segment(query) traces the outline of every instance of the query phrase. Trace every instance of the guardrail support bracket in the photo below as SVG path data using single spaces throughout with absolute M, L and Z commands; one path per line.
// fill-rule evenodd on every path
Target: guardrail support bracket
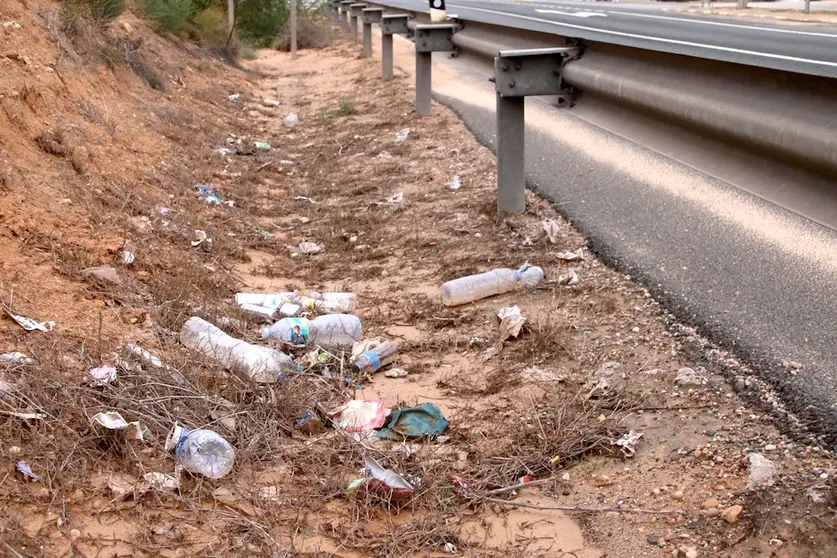
M 565 63 L 579 55 L 578 47 L 563 47 L 561 48 L 502 51 L 494 58 L 494 79 L 496 94 L 496 110 L 497 132 L 496 136 L 498 207 L 499 212 L 518 213 L 525 211 L 525 167 L 524 163 L 525 111 L 525 96 L 554 95 L 562 93 L 562 70 Z
M 453 51 L 455 48 L 452 41 L 453 35 L 460 27 L 455 24 L 420 24 L 415 26 L 416 87 L 415 109 L 418 114 L 427 114 L 431 113 L 432 91 L 432 52 L 438 52 Z
M 380 24 L 383 12 L 383 8 L 364 8 L 361 13 L 361 17 L 363 25 L 363 29 L 362 42 L 363 46 L 362 55 L 364 57 L 372 57 L 372 24 Z

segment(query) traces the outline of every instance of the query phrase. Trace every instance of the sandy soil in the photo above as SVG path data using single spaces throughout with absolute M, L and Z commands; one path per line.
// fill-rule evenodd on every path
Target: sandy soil
M 502 217 L 494 210 L 494 158 L 444 106 L 423 119 L 414 115 L 408 76 L 381 83 L 377 63 L 357 58 L 358 47 L 343 41 L 292 60 L 284 54 L 266 51 L 240 71 L 178 40 L 158 37 L 130 15 L 113 24 L 109 34 L 141 40 L 148 63 L 165 77 L 166 92 L 152 90 L 127 68 L 71 64 L 50 39 L 37 10 L 55 9 L 55 3 L 30 1 L 0 8 L 0 22 L 19 20 L 21 28 L 0 32 L 0 59 L 6 78 L 0 86 L 0 286 L 6 307 L 36 319 L 56 321 L 55 331 L 26 332 L 9 319 L 2 322 L 0 352 L 18 350 L 34 358 L 33 364 L 0 365 L 2 448 L 0 542 L 12 555 L 155 556 L 230 555 L 392 556 L 453 554 L 471 556 L 828 556 L 834 549 L 833 459 L 826 451 L 805 445 L 804 432 L 780 433 L 768 412 L 748 407 L 735 393 L 751 380 L 745 365 L 671 321 L 643 287 L 609 269 L 587 250 L 583 262 L 562 262 L 555 254 L 584 247 L 584 239 L 531 192 L 525 215 Z M 348 374 L 343 357 L 323 355 L 303 373 L 270 385 L 254 385 L 180 345 L 176 334 L 188 316 L 204 316 L 238 337 L 257 342 L 259 322 L 233 305 L 235 291 L 287 291 L 355 291 L 366 336 L 392 339 L 400 346 L 394 365 L 409 371 L 405 378 Z M 443 439 L 396 442 L 348 437 L 320 416 L 305 428 L 294 425 L 306 412 L 329 408 L 348 398 L 381 399 L 390 407 L 433 401 L 451 424 Z M 211 480 L 182 473 L 177 491 L 151 489 L 140 481 L 146 473 L 180 474 L 163 443 L 173 420 L 191 427 L 209 426 L 234 443 L 237 463 L 229 477 Z M 452 308 L 442 306 L 438 288 L 446 279 L 529 261 L 546 269 L 546 279 L 538 287 Z M 345 487 L 362 473 L 364 455 L 419 482 L 411 497 L 397 506 L 372 494 L 346 497 Z M 89 416 L 114 409 L 150 430 L 143 443 L 91 427 Z M 769 486 L 748 488 L 747 456 L 762 451 L 779 469 Z M 517 304 L 528 321 L 519 338 L 501 339 L 497 310 Z M 128 343 L 137 343 L 161 356 L 172 370 L 130 360 Z M 92 281 L 82 269 L 113 264 L 122 281 L 116 285 Z M 118 367 L 117 381 L 92 387 L 88 369 L 104 364 Z M 673 381 L 682 366 L 700 371 L 707 383 L 685 387 Z M 643 434 L 630 458 L 612 443 L 632 430 Z M 193 185 L 209 183 L 223 203 L 203 204 Z M 305 240 L 318 243 L 323 252 L 302 256 L 294 247 Z M 546 218 L 559 223 L 555 244 L 542 231 Z M 214 242 L 193 248 L 194 230 L 203 230 Z M 493 492 L 514 485 L 525 475 L 537 483 L 514 491 Z M 15 469 L 25 461 L 40 479 L 33 483 Z M 569 286 L 560 279 L 573 268 L 580 280 Z M 282 123 L 285 114 L 300 116 L 293 128 Z M 444 186 L 456 175 L 463 184 L 457 191 Z M 277 109 L 261 105 L 266 96 L 281 101 Z M 121 253 L 129 249 L 137 259 L 126 266 Z M 256 151 L 254 141 L 269 142 L 273 150 Z M 44 414 L 27 419 L 7 412 Z

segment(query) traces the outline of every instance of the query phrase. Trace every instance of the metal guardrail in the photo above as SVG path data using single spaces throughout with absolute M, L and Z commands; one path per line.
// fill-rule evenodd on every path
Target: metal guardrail
M 501 211 L 522 211 L 523 96 L 561 93 L 567 87 L 586 95 L 597 96 L 728 142 L 837 178 L 837 80 L 767 68 L 760 68 L 589 41 L 559 60 L 550 60 L 543 48 L 568 49 L 579 46 L 572 38 L 456 19 L 456 27 L 436 30 L 426 26 L 427 15 L 387 7 L 383 1 L 375 4 L 385 9 L 382 20 L 383 77 L 392 77 L 392 34 L 412 34 L 416 42 L 416 111 L 422 114 L 430 111 L 430 52 L 447 50 L 462 51 L 494 59 L 498 128 L 498 198 Z M 509 62 L 539 69 L 525 72 L 525 84 L 516 79 L 504 79 L 520 70 L 502 71 Z M 555 77 L 561 82 L 546 93 L 523 91 L 539 91 L 535 82 Z M 353 4 L 332 0 L 331 6 Z M 424 43 L 436 45 L 427 52 Z

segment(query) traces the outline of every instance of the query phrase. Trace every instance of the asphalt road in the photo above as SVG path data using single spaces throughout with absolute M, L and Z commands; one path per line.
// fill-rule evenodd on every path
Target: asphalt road
M 671 173 L 670 181 L 685 181 L 699 185 L 700 193 L 686 194 L 651 183 L 653 179 L 632 175 L 540 127 L 526 125 L 526 181 L 548 199 L 582 231 L 590 246 L 609 264 L 641 281 L 681 322 L 691 325 L 711 340 L 748 363 L 762 380 L 766 381 L 781 402 L 825 444 L 837 448 L 837 346 L 834 325 L 837 314 L 837 265 L 828 266 L 807 256 L 796 241 L 797 252 L 764 230 L 777 225 L 784 230 L 780 235 L 815 240 L 818 250 L 824 246 L 837 254 L 837 233 L 628 141 L 598 129 L 588 132 L 595 137 L 608 136 L 608 150 L 624 150 L 632 165 L 649 167 L 651 172 Z M 495 111 L 460 98 L 438 95 L 438 99 L 456 111 L 481 142 L 493 148 L 496 141 Z M 804 366 L 796 376 L 782 362 L 797 362 Z M 748 394 L 755 402 L 765 395 L 757 388 Z M 730 201 L 735 209 L 719 211 L 718 206 Z M 531 98 L 526 106 L 542 102 Z
M 837 77 L 837 26 L 808 26 L 752 23 L 714 17 L 702 17 L 662 11 L 659 4 L 620 4 L 581 2 L 517 2 L 505 0 L 459 0 L 447 3 L 447 13 L 466 20 L 531 30 L 586 40 L 620 45 L 828 77 Z M 428 3 L 424 0 L 382 0 L 379 4 L 419 12 L 428 12 Z

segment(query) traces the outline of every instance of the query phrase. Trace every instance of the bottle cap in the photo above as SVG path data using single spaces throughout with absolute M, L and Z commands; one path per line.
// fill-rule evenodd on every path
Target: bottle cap
M 174 451 L 178 445 L 181 440 L 189 433 L 189 430 L 184 427 L 182 427 L 175 423 L 165 442 L 165 451 L 167 452 Z

